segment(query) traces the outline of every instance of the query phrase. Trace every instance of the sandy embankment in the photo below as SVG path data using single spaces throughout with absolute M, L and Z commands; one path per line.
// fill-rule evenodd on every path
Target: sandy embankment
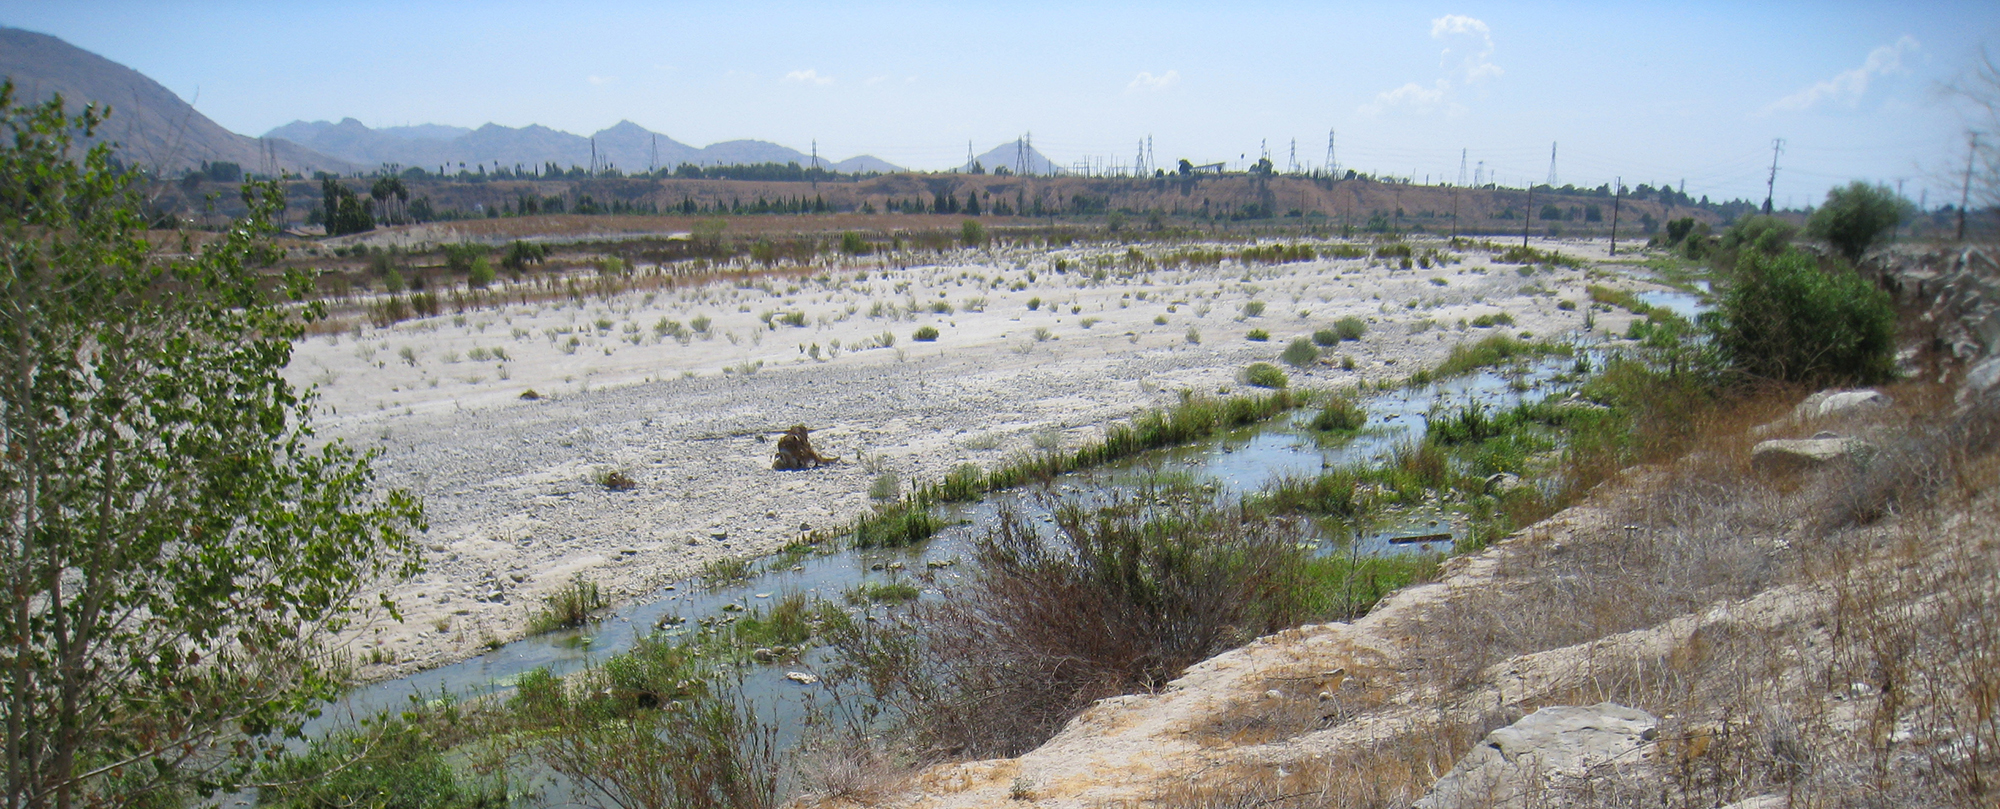
M 1092 283 L 1088 270 L 1051 271 L 1057 257 L 1087 268 L 1120 248 L 960 253 L 904 270 L 868 265 L 829 268 L 819 279 L 741 287 L 722 284 L 566 304 L 517 305 L 308 339 L 294 353 L 293 381 L 319 384 L 325 407 L 320 433 L 382 450 L 383 481 L 423 495 L 432 528 L 423 538 L 427 573 L 389 589 L 405 620 L 377 619 L 350 634 L 356 658 L 393 657 L 361 672 L 372 679 L 464 659 L 488 642 L 521 637 L 528 611 L 577 572 L 595 580 L 614 601 L 640 597 L 720 556 L 767 554 L 802 532 L 849 522 L 869 507 L 870 473 L 855 461 L 861 454 L 907 481 L 934 479 L 961 462 L 991 466 L 1055 429 L 1068 447 L 1098 437 L 1106 424 L 1172 401 L 1180 390 L 1235 388 L 1236 371 L 1347 315 L 1370 321 L 1365 338 L 1344 344 L 1293 384 L 1331 386 L 1405 375 L 1490 330 L 1462 330 L 1458 321 L 1505 310 L 1518 321 L 1510 331 L 1549 336 L 1580 329 L 1585 312 L 1558 310 L 1558 300 L 1585 302 L 1583 271 L 1564 269 L 1524 277 L 1477 250 L 1448 267 L 1393 272 L 1363 259 L 1145 272 Z M 829 468 L 788 474 L 769 470 L 770 438 L 795 422 L 812 426 L 815 446 L 847 462 Z M 709 336 L 680 341 L 654 331 L 661 318 L 687 323 L 709 317 Z M 623 470 L 639 483 L 632 491 L 608 492 L 591 478 L 607 467 Z M 1601 259 L 1603 243 L 1538 243 L 1537 247 Z M 806 326 L 766 328 L 765 311 L 804 313 Z M 942 332 L 937 342 L 913 342 L 910 335 L 925 324 Z M 855 349 L 887 331 L 896 337 L 892 348 Z M 1623 330 L 1623 317 L 1599 315 L 1599 330 Z M 1266 303 L 1262 317 L 1243 317 L 1249 301 Z M 1269 343 L 1245 340 L 1256 327 L 1270 332 Z M 1353 372 L 1333 364 L 1342 354 L 1356 360 Z

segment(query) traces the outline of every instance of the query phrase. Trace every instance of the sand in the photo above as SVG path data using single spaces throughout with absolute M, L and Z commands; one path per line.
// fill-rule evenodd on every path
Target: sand
M 1502 331 L 1552 337 L 1580 330 L 1587 307 L 1585 271 L 1560 268 L 1524 276 L 1475 249 L 1450 266 L 1402 271 L 1363 259 L 1181 269 L 1137 270 L 1120 247 L 974 251 L 854 259 L 800 279 L 771 278 L 476 311 L 310 338 L 297 345 L 289 375 L 320 390 L 319 434 L 381 451 L 381 482 L 422 495 L 431 527 L 421 538 L 426 571 L 413 580 L 386 586 L 404 620 L 376 614 L 342 638 L 368 680 L 457 661 L 525 633 L 529 613 L 576 574 L 596 582 L 614 603 L 643 598 L 719 557 L 764 555 L 805 534 L 847 524 L 872 506 L 868 488 L 885 471 L 907 482 L 935 480 L 960 463 L 996 466 L 1010 454 L 1059 441 L 1068 448 L 1098 438 L 1106 425 L 1176 400 L 1182 390 L 1213 394 L 1243 390 L 1236 376 L 1250 361 L 1275 361 L 1287 343 L 1351 315 L 1368 321 L 1365 337 L 1330 350 L 1318 366 L 1292 373 L 1294 386 L 1333 387 L 1404 376 L 1443 358 L 1453 345 Z M 817 449 L 844 462 L 816 470 L 775 473 L 769 466 L 777 435 L 792 424 L 809 425 Z M 1544 241 L 1536 247 L 1602 260 L 1604 243 Z M 1517 321 L 1507 330 L 1464 328 L 1459 321 L 1505 311 Z M 689 325 L 698 315 L 711 320 L 706 335 L 655 330 L 662 318 Z M 613 492 L 595 481 L 610 469 L 629 475 L 636 487 Z M 803 313 L 805 326 L 766 325 L 765 313 Z M 1599 331 L 1623 331 L 1624 312 L 1598 314 Z M 923 325 L 939 330 L 934 343 L 911 339 Z M 1192 247 L 1140 246 L 1151 257 Z M 1245 339 L 1253 328 L 1269 332 L 1268 343 Z M 1262 316 L 1245 316 L 1251 301 L 1265 303 Z

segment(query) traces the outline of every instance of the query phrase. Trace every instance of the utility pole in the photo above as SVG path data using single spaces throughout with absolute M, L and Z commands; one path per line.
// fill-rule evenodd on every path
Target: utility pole
M 1451 193 L 1452 205 L 1452 232 L 1451 237 L 1454 242 L 1458 237 L 1459 215 L 1459 188 L 1454 188 Z
M 656 133 L 651 136 L 651 161 L 650 170 L 656 172 L 658 168 L 657 134 Z
M 1614 215 L 1611 228 L 1610 255 L 1616 256 L 1616 236 L 1622 198 L 1622 176 L 1614 179 Z M 1767 211 L 1769 205 L 1767 200 Z
M 1532 202 L 1533 198 L 1533 185 L 1529 184 L 1528 191 L 1527 204 L 1524 218 L 1523 241 L 1523 248 L 1527 249 L 1529 245 L 1529 233 L 1534 217 L 1534 211 Z
M 1552 189 L 1556 187 L 1557 179 L 1557 164 L 1556 160 L 1557 152 L 1557 144 L 1552 141 L 1551 154 L 1551 161 L 1547 179 L 1547 183 Z
M 1773 202 L 1776 172 L 1778 167 L 1778 159 L 1785 144 L 1785 139 L 1776 137 L 1773 141 L 1773 157 L 1767 184 L 1767 198 L 1763 206 L 1763 213 L 1769 215 L 1773 213 Z
M 1968 160 L 1962 190 L 1961 202 L 1958 213 L 1957 241 L 1963 242 L 1966 238 L 1967 216 L 1967 208 L 1969 204 L 1969 190 L 1971 177 L 1973 172 L 1977 146 L 1977 133 L 1968 134 Z
M 812 152 L 811 159 L 813 171 L 811 172 L 812 188 L 817 194 L 818 164 L 816 142 L 816 138 L 811 141 Z
M 597 151 L 595 145 L 595 141 L 594 136 L 590 138 L 590 147 L 591 151 L 590 158 L 591 164 L 590 173 L 593 178 L 597 173 Z

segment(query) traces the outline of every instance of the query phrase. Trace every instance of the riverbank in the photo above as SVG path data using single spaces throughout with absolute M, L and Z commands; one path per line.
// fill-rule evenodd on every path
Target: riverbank
M 525 633 L 530 612 L 577 574 L 596 582 L 613 603 L 641 598 L 717 559 L 767 554 L 802 535 L 850 523 L 873 506 L 868 492 L 887 472 L 906 484 L 935 480 L 963 462 L 993 467 L 1014 452 L 1097 440 L 1105 426 L 1193 391 L 1242 390 L 1236 374 L 1251 361 L 1274 361 L 1288 342 L 1357 317 L 1366 330 L 1294 375 L 1294 384 L 1329 388 L 1396 379 L 1441 360 L 1454 345 L 1499 331 L 1552 336 L 1581 330 L 1623 331 L 1624 312 L 1591 312 L 1585 286 L 1603 282 L 1581 266 L 1507 264 L 1485 249 L 1413 241 L 1416 255 L 1452 263 L 1402 270 L 1399 257 L 1328 258 L 1280 263 L 1184 260 L 1191 252 L 1241 250 L 1241 244 L 958 251 L 907 263 L 877 257 L 800 274 L 459 313 L 311 338 L 297 346 L 294 380 L 321 386 L 320 434 L 382 449 L 383 482 L 424 496 L 430 516 L 423 576 L 389 588 L 404 620 L 377 616 L 343 638 L 364 679 L 380 679 L 460 660 Z M 817 449 L 844 462 L 803 473 L 770 471 L 777 433 L 806 423 Z M 1588 260 L 1604 260 L 1602 242 L 1537 243 L 1536 248 Z M 611 470 L 630 477 L 635 486 L 618 491 L 600 483 Z M 924 326 L 938 330 L 935 342 L 912 339 Z M 1513 325 L 1473 327 L 1502 315 Z

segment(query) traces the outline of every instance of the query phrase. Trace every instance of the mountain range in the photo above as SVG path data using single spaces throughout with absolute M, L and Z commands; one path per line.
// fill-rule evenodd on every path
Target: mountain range
M 798 162 L 809 166 L 813 157 L 788 147 L 761 140 L 732 140 L 696 148 L 626 120 L 586 137 L 537 125 L 515 128 L 489 123 L 476 129 L 434 124 L 370 128 L 350 117 L 337 123 L 294 121 L 254 138 L 227 131 L 160 84 L 138 72 L 46 34 L 0 26 L 0 75 L 15 83 L 18 102 L 35 103 L 60 93 L 73 114 L 90 101 L 110 104 L 113 113 L 94 140 L 113 142 L 121 159 L 170 174 L 208 162 L 231 162 L 259 174 L 368 171 L 387 165 L 455 170 L 483 165 L 530 168 L 552 163 L 562 167 L 593 165 L 613 166 L 632 173 L 662 167 Z M 835 162 L 821 158 L 823 166 L 842 173 L 897 172 L 905 169 L 867 154 Z M 986 170 L 1018 167 L 1017 143 L 1007 141 L 976 159 Z M 1026 162 L 1034 174 L 1059 174 L 1062 170 L 1041 154 L 1026 148 Z
M 536 125 L 512 128 L 490 123 L 476 129 L 430 124 L 372 129 L 351 117 L 336 123 L 295 121 L 267 132 L 264 138 L 281 139 L 363 166 L 399 165 L 409 167 L 511 166 L 536 167 L 552 162 L 563 167 L 593 165 L 608 165 L 632 172 L 689 164 L 716 165 L 795 162 L 809 166 L 813 157 L 786 146 L 759 140 L 733 140 L 696 148 L 626 120 L 586 137 Z M 835 162 L 822 158 L 820 164 L 832 170 L 847 173 L 902 171 L 900 167 L 866 154 Z
M 108 103 L 113 113 L 92 140 L 114 142 L 121 159 L 171 173 L 207 162 L 233 162 L 249 171 L 273 173 L 277 170 L 308 174 L 314 171 L 349 172 L 362 167 L 287 141 L 261 141 L 228 131 L 201 114 L 168 89 L 140 73 L 48 35 L 12 28 L 0 28 L 0 74 L 15 83 L 18 103 L 38 103 L 60 93 L 70 114 L 78 113 L 87 102 Z

